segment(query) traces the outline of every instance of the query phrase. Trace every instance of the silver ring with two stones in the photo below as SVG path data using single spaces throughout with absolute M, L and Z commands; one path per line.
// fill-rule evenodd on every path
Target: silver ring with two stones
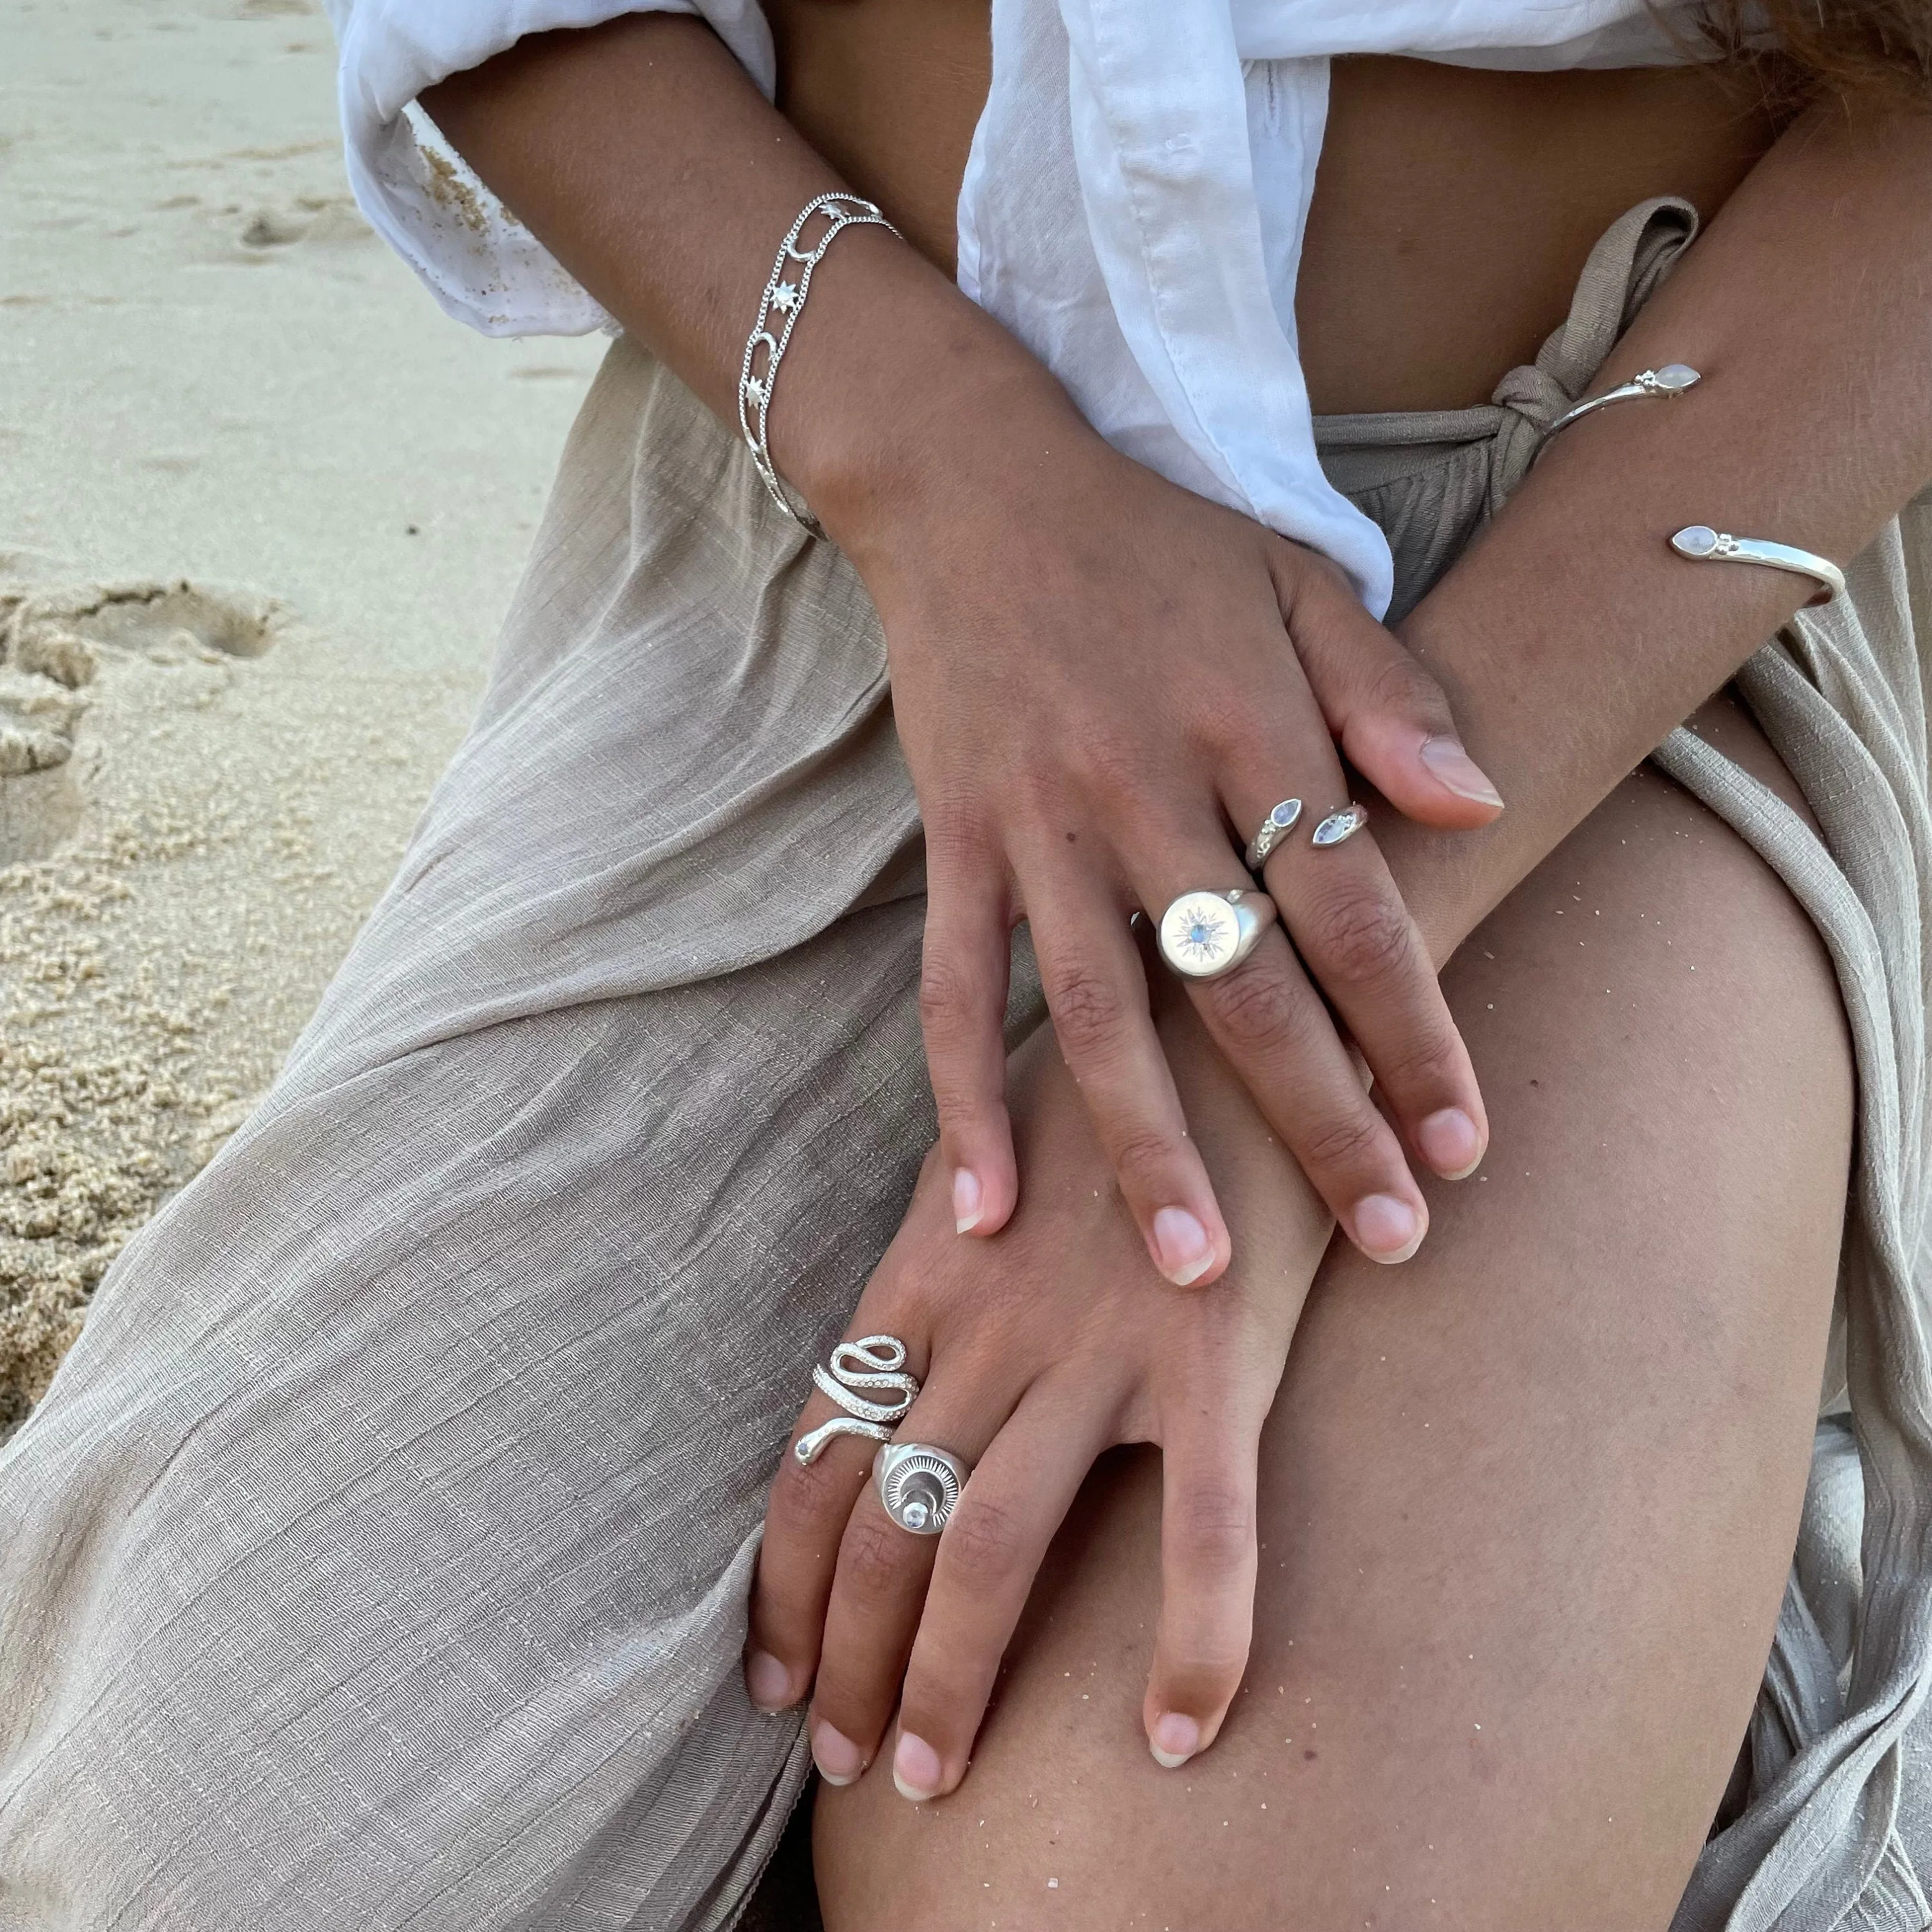
M 1303 801 L 1289 798 L 1274 806 L 1248 846 L 1244 857 L 1248 870 L 1258 874 L 1270 856 L 1303 816 Z M 1367 824 L 1367 813 L 1364 807 L 1352 803 L 1324 818 L 1314 829 L 1310 842 L 1316 847 L 1325 848 L 1342 843 Z
M 1292 797 L 1276 804 L 1270 812 L 1247 848 L 1244 860 L 1249 872 L 1259 874 L 1270 854 L 1300 819 L 1304 808 L 1301 800 Z

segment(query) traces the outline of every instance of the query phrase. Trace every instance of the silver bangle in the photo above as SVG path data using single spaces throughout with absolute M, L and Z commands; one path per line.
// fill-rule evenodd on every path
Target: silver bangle
M 1670 546 L 1678 554 L 1690 560 L 1740 562 L 1771 568 L 1813 578 L 1820 587 L 1807 602 L 1806 608 L 1828 604 L 1846 591 L 1846 578 L 1839 567 L 1822 556 L 1774 541 L 1737 537 L 1700 524 L 1679 529 L 1668 538 Z
M 780 245 L 742 359 L 737 395 L 738 424 L 761 478 L 773 500 L 787 515 L 818 538 L 825 536 L 822 527 L 802 502 L 794 503 L 772 464 L 767 435 L 769 409 L 778 369 L 808 293 L 813 270 L 838 235 L 853 225 L 877 225 L 896 233 L 876 205 L 851 194 L 830 192 L 816 196 L 800 212 Z M 800 249 L 798 238 L 814 218 L 822 214 L 827 223 L 824 232 L 810 248 Z
M 1544 431 L 1536 453 L 1538 457 L 1561 431 L 1591 414 L 1620 402 L 1654 397 L 1673 398 L 1682 394 L 1702 380 L 1700 372 L 1683 363 L 1670 363 L 1656 369 L 1646 369 L 1630 380 L 1598 396 L 1577 404 L 1556 418 Z

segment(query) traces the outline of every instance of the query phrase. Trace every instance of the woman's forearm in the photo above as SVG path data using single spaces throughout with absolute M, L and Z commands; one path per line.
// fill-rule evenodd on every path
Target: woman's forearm
M 1932 474 L 1932 116 L 1873 112 L 1861 118 L 1820 112 L 1797 125 L 1754 172 L 1617 347 L 1599 388 L 1667 360 L 1691 362 L 1706 380 L 1682 401 L 1612 410 L 1561 438 L 1495 524 L 1406 622 L 1404 640 L 1448 690 L 1471 749 L 1510 803 L 1493 826 L 1442 833 L 1387 813 L 1377 832 L 1438 962 L 1667 733 L 1724 683 L 1805 594 L 1800 580 L 1765 571 L 1692 566 L 1666 548 L 1670 530 L 1697 522 L 1849 558 Z M 690 19 L 657 14 L 536 39 L 427 94 L 424 105 L 467 159 L 610 310 L 728 418 L 745 329 L 776 236 L 810 196 L 839 184 L 826 164 L 758 94 L 710 30 Z M 819 280 L 772 416 L 780 464 L 815 502 L 908 487 L 908 470 L 892 453 L 944 442 L 915 418 L 988 386 L 1028 384 L 1036 407 L 1051 381 L 932 265 L 877 230 L 855 230 L 838 245 L 867 257 Z
M 1799 581 L 1768 571 L 1689 564 L 1667 550 L 1668 532 L 1694 522 L 1796 544 L 1844 561 L 1932 474 L 1932 118 L 1895 113 L 1802 124 L 1760 164 L 1616 349 L 1602 386 L 1670 360 L 1691 362 L 1706 378 L 1686 399 L 1615 409 L 1566 433 L 1489 531 L 1408 620 L 1404 641 L 1447 690 L 1467 743 L 1510 806 L 1484 829 L 1436 832 L 1393 812 L 1378 814 L 1377 837 L 1437 964 L 1665 736 L 1724 683 L 1801 601 Z M 898 594 L 894 696 L 923 806 L 972 804 L 936 844 L 956 865 L 1002 847 L 1046 960 L 1077 954 L 1031 903 L 1023 865 L 1075 843 L 1082 865 L 1130 880 L 1150 905 L 1173 890 L 1137 880 L 1133 844 L 1112 853 L 1103 828 L 1133 822 L 1143 838 L 1202 781 L 1180 750 L 1199 736 L 1188 711 L 1214 688 L 1198 640 L 1264 642 L 1238 598 L 1244 567 L 1182 492 L 1134 490 L 1156 481 L 1104 450 L 1048 373 L 923 256 L 878 228 L 859 228 L 814 288 L 771 413 L 774 455 L 860 566 L 882 609 Z M 728 420 L 743 340 L 776 242 L 802 204 L 838 181 L 698 22 L 659 14 L 535 39 L 426 94 L 424 105 L 476 170 L 596 297 Z M 961 1052 L 934 1072 L 958 1118 L 992 1123 L 959 1171 L 987 1166 L 988 1196 L 1012 1198 L 978 1059 Z M 1276 1128 L 1298 1152 L 1314 1082 L 1257 1064 L 1240 1070 L 1268 1094 L 1301 1096 Z M 1130 810 L 1091 814 L 1068 763 L 1136 775 Z M 1136 1146 L 1165 1142 L 1172 1124 L 1150 1074 L 1120 1101 Z M 1189 1161 L 1141 1190 L 1145 1211 L 1200 1192 Z M 1270 620 L 1265 650 L 1232 686 L 1252 692 L 1290 642 Z M 1054 827 L 1008 837 L 998 800 L 1017 800 Z M 1037 773 L 1013 746 L 1042 718 L 1049 746 Z M 1000 913 L 983 880 L 968 895 L 990 933 Z M 954 917 L 941 956 L 978 958 Z M 1358 1182 L 1330 1178 L 1324 1196 L 1355 1200 Z M 1084 972 L 1107 950 L 1089 933 Z M 1001 780 L 1013 757 L 1031 776 Z
M 1472 752 L 1497 782 L 1510 808 L 1491 827 L 1444 835 L 1386 814 L 1377 823 L 1384 850 L 1439 962 L 1675 727 L 1724 684 L 1808 594 L 1805 580 L 1770 570 L 1690 563 L 1670 552 L 1668 533 L 1693 523 L 1796 544 L 1844 563 L 1932 478 L 1932 114 L 1877 114 L 1862 121 L 1821 113 L 1798 124 L 1760 164 L 1620 342 L 1597 386 L 1600 391 L 1668 360 L 1690 363 L 1706 380 L 1679 400 L 1618 406 L 1564 434 L 1484 537 L 1456 564 L 1402 627 L 1405 641 L 1448 690 Z
M 425 92 L 422 106 L 478 176 L 604 308 L 724 420 L 734 419 L 741 356 L 778 239 L 808 200 L 846 184 L 755 87 L 707 26 L 687 16 L 654 14 L 625 16 L 595 28 L 539 34 Z M 857 227 L 839 239 L 837 264 L 814 280 L 771 406 L 769 436 L 778 468 L 838 536 L 851 537 L 880 498 L 902 500 L 932 470 L 918 455 L 957 441 L 962 426 L 998 419 L 1009 396 L 1023 393 L 1028 410 L 1075 421 L 1072 405 L 1040 364 L 915 249 L 876 227 Z

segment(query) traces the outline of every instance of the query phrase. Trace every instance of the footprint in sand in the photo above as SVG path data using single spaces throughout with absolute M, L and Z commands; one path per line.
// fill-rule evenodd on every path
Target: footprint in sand
M 0 586 L 0 866 L 45 856 L 74 832 L 85 800 L 74 766 L 74 753 L 92 685 L 104 658 L 136 655 L 158 664 L 215 664 L 260 656 L 270 648 L 291 618 L 286 606 L 259 592 L 213 589 L 178 579 L 48 591 Z
M 1 555 L 0 620 L 0 1442 L 27 1413 L 77 1331 L 94 1287 L 122 1246 L 167 1195 L 196 1173 L 244 1115 L 270 1069 L 245 1034 L 210 1040 L 250 969 L 277 956 L 250 890 L 235 891 L 236 869 L 276 853 L 281 809 L 226 821 L 200 796 L 202 765 L 220 760 L 224 718 L 196 736 L 200 765 L 186 770 L 173 730 L 187 712 L 220 706 L 246 660 L 267 652 L 292 628 L 289 608 L 266 595 L 176 580 L 48 588 L 23 580 L 33 560 Z M 109 761 L 153 745 L 162 763 L 148 772 Z M 150 860 L 196 858 L 184 877 Z M 212 921 L 196 896 L 213 889 Z
M 299 243 L 321 245 L 348 244 L 371 239 L 373 233 L 348 196 L 301 196 L 286 206 L 259 207 L 248 214 L 238 236 L 242 248 L 253 255 Z

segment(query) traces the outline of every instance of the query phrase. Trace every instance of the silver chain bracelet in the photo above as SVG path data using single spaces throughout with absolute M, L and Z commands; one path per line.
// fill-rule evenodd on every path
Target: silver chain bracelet
M 806 204 L 790 228 L 779 248 L 742 359 L 737 398 L 739 426 L 766 488 L 782 511 L 818 538 L 826 533 L 807 507 L 794 501 L 772 464 L 766 435 L 769 412 L 778 371 L 807 298 L 813 271 L 838 235 L 851 226 L 878 225 L 897 234 L 877 206 L 854 195 L 836 192 L 820 194 Z M 799 238 L 814 218 L 823 215 L 827 226 L 814 245 L 801 250 Z

